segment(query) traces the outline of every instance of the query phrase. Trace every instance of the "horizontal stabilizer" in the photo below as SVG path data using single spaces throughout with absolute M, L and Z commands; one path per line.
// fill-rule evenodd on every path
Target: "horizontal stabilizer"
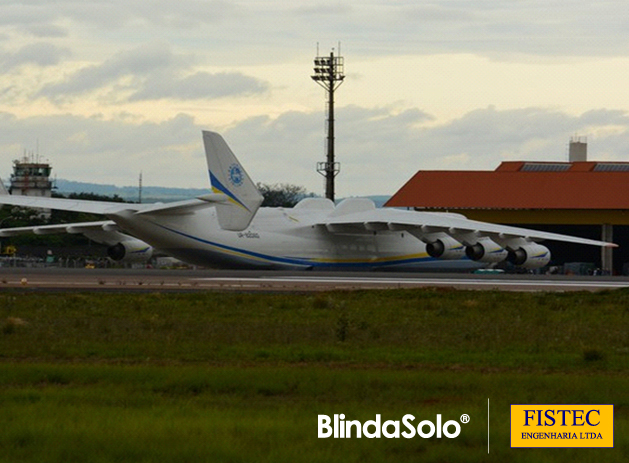
M 221 194 L 207 194 L 199 197 L 195 199 L 178 201 L 169 203 L 159 203 L 148 205 L 136 213 L 139 214 L 151 214 L 156 215 L 179 214 L 184 214 L 196 211 L 197 210 L 215 206 L 218 204 L 226 204 L 229 202 L 229 198 L 225 195 Z

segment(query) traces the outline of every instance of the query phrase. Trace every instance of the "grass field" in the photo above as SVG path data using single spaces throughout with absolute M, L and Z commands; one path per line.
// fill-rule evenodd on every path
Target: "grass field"
M 294 294 L 197 293 L 193 294 L 48 294 L 4 291 L 0 295 L 0 461 L 67 462 L 106 462 L 223 461 L 227 462 L 490 461 L 629 461 L 629 291 L 590 293 L 523 293 L 459 291 L 424 289 Z M 615 404 L 614 449 L 511 449 L 509 441 L 509 405 L 513 403 Z M 368 439 L 317 439 L 317 415 L 336 413 L 357 420 L 399 420 L 410 412 L 420 420 L 457 420 L 464 413 L 471 417 L 458 438 Z M 487 399 L 490 407 L 488 455 Z

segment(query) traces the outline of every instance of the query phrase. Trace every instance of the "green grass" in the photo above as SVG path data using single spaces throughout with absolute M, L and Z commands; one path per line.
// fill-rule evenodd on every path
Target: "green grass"
M 227 293 L 163 294 L 55 294 L 0 292 L 0 461 L 91 462 L 223 461 L 227 462 L 480 461 L 628 461 L 629 449 L 629 291 L 560 294 L 421 290 L 256 295 Z M 615 404 L 615 449 L 509 449 L 509 405 L 513 403 Z M 455 421 L 465 412 L 473 418 L 457 439 L 317 439 L 317 414 L 344 413 L 348 419 L 369 420 L 382 413 L 382 420 L 400 420 L 406 413 L 434 421 L 437 413 Z M 487 451 L 487 398 L 490 402 L 490 455 Z
M 405 363 L 449 366 L 453 364 L 513 368 L 624 370 L 629 358 L 629 292 L 553 294 L 448 291 L 440 290 L 319 293 L 315 295 L 265 295 L 214 293 L 181 295 L 163 294 L 128 295 L 114 294 L 57 294 L 53 295 L 6 293 L 0 295 L 0 358 L 10 359 L 33 358 L 49 360 L 97 359 L 114 361 L 239 362 L 332 362 L 400 365 Z M 8 319 L 20 319 L 24 324 L 9 323 Z

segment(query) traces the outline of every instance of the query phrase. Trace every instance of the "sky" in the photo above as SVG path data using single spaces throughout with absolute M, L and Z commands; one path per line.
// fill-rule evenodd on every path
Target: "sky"
M 337 197 L 395 193 L 417 170 L 449 169 L 492 170 L 503 160 L 566 161 L 569 137 L 587 137 L 590 160 L 629 161 L 629 12 L 624 1 L 540 0 L 331 1 L 117 0 L 0 0 L 0 177 L 7 179 L 13 161 L 30 152 L 50 161 L 57 178 L 122 186 L 137 184 L 141 171 L 144 185 L 199 188 L 210 186 L 200 132 L 205 129 L 221 132 L 255 182 L 296 184 L 323 196 L 325 183 L 314 167 L 325 158 L 326 93 L 312 80 L 314 56 L 340 52 L 344 58 L 346 79 L 336 92 L 336 156 L 342 167 L 336 182 Z

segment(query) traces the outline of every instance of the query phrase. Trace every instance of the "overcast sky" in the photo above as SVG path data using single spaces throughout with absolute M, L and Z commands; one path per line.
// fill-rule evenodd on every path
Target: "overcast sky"
M 201 188 L 209 184 L 201 137 L 202 128 L 221 132 L 256 183 L 294 183 L 323 195 L 323 178 L 315 172 L 316 162 L 325 160 L 325 92 L 310 78 L 317 45 L 325 56 L 340 42 L 347 78 L 336 94 L 336 152 L 342 168 L 337 180 L 337 196 L 392 194 L 419 169 L 493 169 L 503 160 L 567 160 L 567 145 L 571 135 L 587 136 L 590 159 L 629 161 L 629 10 L 623 1 L 476 0 L 444 1 L 249 1 L 155 0 L 151 1 L 1 0 L 0 5 L 0 177 L 8 178 L 13 160 L 38 149 L 59 178 L 123 186 L 136 184 L 141 170 L 145 185 Z

